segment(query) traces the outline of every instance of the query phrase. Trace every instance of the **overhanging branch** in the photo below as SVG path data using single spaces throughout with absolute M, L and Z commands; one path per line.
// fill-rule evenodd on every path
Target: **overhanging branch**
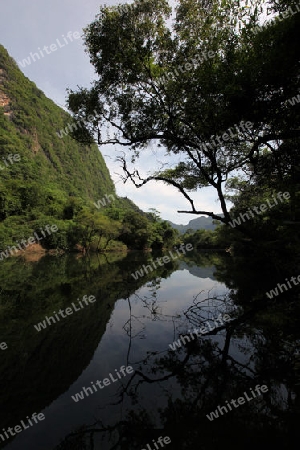
M 203 214 L 213 218 L 213 219 L 218 220 L 224 223 L 224 224 L 228 224 L 228 221 L 223 217 L 216 215 L 212 212 L 204 211 L 197 211 L 195 210 L 191 211 L 187 211 L 179 210 L 176 212 L 180 213 L 197 214 L 195 215 Z
M 198 211 L 195 209 L 194 202 L 181 185 L 175 181 L 161 176 L 150 176 L 144 179 L 140 176 L 138 171 L 136 170 L 132 173 L 130 173 L 127 167 L 126 161 L 124 157 L 118 157 L 117 160 L 121 162 L 123 166 L 123 170 L 127 176 L 122 178 L 125 179 L 124 184 L 129 178 L 135 186 L 135 187 L 139 188 L 146 184 L 150 181 L 154 180 L 155 181 L 162 181 L 177 188 L 182 194 L 189 202 L 191 206 L 192 210 L 190 211 L 176 211 L 179 213 L 186 213 L 200 215 L 198 214 L 203 214 L 213 218 L 214 219 L 222 222 L 227 225 L 228 220 L 223 217 L 217 215 L 212 212 L 204 211 Z M 140 182 L 136 181 L 135 177 L 137 177 Z

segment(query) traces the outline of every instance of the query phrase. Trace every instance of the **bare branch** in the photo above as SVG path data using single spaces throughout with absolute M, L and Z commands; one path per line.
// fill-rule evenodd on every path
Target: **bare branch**
M 228 220 L 223 217 L 221 217 L 217 215 L 212 212 L 204 211 L 196 211 L 198 210 L 191 211 L 187 211 L 179 210 L 176 212 L 180 213 L 197 214 L 195 215 L 203 214 L 213 218 L 214 219 L 218 220 L 226 224 L 228 223 Z
M 190 203 L 193 211 L 196 211 L 194 206 L 194 202 L 193 201 L 180 184 L 172 180 L 159 176 L 151 176 L 144 179 L 141 178 L 138 171 L 136 170 L 132 173 L 130 173 L 127 167 L 126 161 L 124 157 L 118 157 L 117 160 L 123 163 L 123 169 L 124 171 L 127 175 L 127 179 L 125 179 L 124 183 L 126 182 L 128 178 L 132 181 L 135 186 L 135 187 L 139 188 L 141 187 L 150 181 L 154 180 L 157 181 L 162 181 L 168 184 L 172 185 L 178 189 Z M 135 175 L 141 182 L 137 183 L 135 179 L 134 180 Z

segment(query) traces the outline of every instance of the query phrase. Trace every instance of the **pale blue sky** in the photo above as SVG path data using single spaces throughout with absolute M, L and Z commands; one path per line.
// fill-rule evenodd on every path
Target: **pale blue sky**
M 59 105 L 65 107 L 66 88 L 76 89 L 77 85 L 88 87 L 93 79 L 93 69 L 84 50 L 82 39 L 74 39 L 72 43 L 67 37 L 68 32 L 79 32 L 82 36 L 82 29 L 91 22 L 99 11 L 99 7 L 105 3 L 110 6 L 119 2 L 108 0 L 104 1 L 98 0 L 12 0 L 6 1 L 2 0 L 0 4 L 1 27 L 0 32 L 0 42 L 17 62 L 29 57 L 31 52 L 38 52 L 38 48 L 42 49 L 47 45 L 49 54 L 44 53 L 44 57 L 23 68 L 19 65 L 22 72 L 40 88 L 45 94 Z M 187 214 L 177 214 L 177 210 L 190 210 L 189 205 L 182 195 L 174 188 L 160 183 L 151 182 L 140 189 L 136 189 L 129 181 L 125 186 L 121 181 L 117 173 L 122 174 L 122 170 L 115 161 L 118 148 L 110 146 L 101 149 L 116 186 L 118 195 L 130 197 L 140 208 L 147 212 L 149 208 L 155 208 L 161 212 L 161 216 L 176 223 L 186 224 L 190 220 L 198 216 Z M 220 209 L 215 192 L 211 187 L 192 195 L 197 209 L 211 211 L 218 213 Z M 149 173 L 150 169 L 156 169 L 158 165 L 156 157 L 156 150 L 150 147 L 137 167 L 141 169 L 141 173 Z M 56 51 L 50 52 L 49 46 L 56 43 L 58 47 Z M 67 39 L 68 44 L 65 43 L 63 36 Z M 58 38 L 61 48 L 57 43 Z

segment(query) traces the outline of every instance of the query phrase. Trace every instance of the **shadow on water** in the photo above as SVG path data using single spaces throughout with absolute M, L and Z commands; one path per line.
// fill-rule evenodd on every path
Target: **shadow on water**
M 277 444 L 286 449 L 294 448 L 299 437 L 300 399 L 300 363 L 299 290 L 297 285 L 270 299 L 265 293 L 292 276 L 297 276 L 298 261 L 269 260 L 264 256 L 237 258 L 221 254 L 199 254 L 195 253 L 160 267 L 156 271 L 134 281 L 131 273 L 146 263 L 144 254 L 132 254 L 120 260 L 97 258 L 76 260 L 72 257 L 45 258 L 34 264 L 23 264 L 18 261 L 7 261 L 6 271 L 1 267 L 2 275 L 8 274 L 2 285 L 0 301 L 1 341 L 6 341 L 9 348 L 1 354 L 1 385 L 7 388 L 1 391 L 1 428 L 16 424 L 30 413 L 47 408 L 65 408 L 67 425 L 45 449 L 66 450 L 140 449 L 155 450 L 159 436 L 171 438 L 170 449 L 221 449 L 228 445 L 235 449 L 271 448 Z M 132 366 L 135 371 L 120 382 L 76 404 L 65 394 L 70 388 L 72 396 L 93 380 L 100 379 L 123 364 Z M 84 294 L 97 296 L 94 304 L 38 333 L 32 326 Z M 171 351 L 171 343 L 207 322 L 226 313 L 232 318 L 230 322 L 217 325 L 204 336 L 194 335 Z M 6 449 L 22 449 L 21 433 Z M 268 390 L 262 395 L 251 395 L 257 385 L 266 385 Z M 39 436 L 29 447 L 37 450 Z M 232 401 L 242 397 L 245 402 L 237 405 Z
M 145 281 L 141 280 L 133 283 L 129 270 L 130 266 L 139 267 L 139 263 L 135 263 L 130 256 L 125 261 L 114 255 L 99 255 L 89 259 L 66 255 L 59 257 L 44 257 L 35 262 L 30 263 L 14 258 L 2 262 L 0 269 L 1 288 L 0 293 L 0 310 L 1 342 L 6 342 L 9 349 L 0 353 L 1 374 L 0 380 L 5 389 L 1 389 L 1 404 L 0 417 L 2 428 L 22 420 L 32 411 L 40 410 L 67 389 L 89 363 L 105 330 L 116 300 L 130 295 Z M 72 302 L 78 307 L 78 301 L 85 295 L 94 295 L 98 300 L 68 318 L 57 321 L 39 332 L 35 330 L 34 325 L 57 312 L 70 306 Z M 161 272 L 164 276 L 171 272 L 173 267 L 162 267 Z

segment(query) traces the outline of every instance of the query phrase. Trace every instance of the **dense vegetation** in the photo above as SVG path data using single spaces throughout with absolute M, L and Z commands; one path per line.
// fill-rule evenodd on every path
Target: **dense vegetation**
M 87 145 L 79 144 L 68 135 L 61 138 L 56 134 L 73 122 L 70 116 L 50 100 L 31 82 L 22 73 L 4 48 L 0 45 L 0 94 L 3 105 L 0 109 L 0 127 L 1 131 L 0 144 L 1 167 L 0 176 L 0 249 L 2 250 L 32 236 L 35 231 L 41 237 L 41 228 L 51 224 L 57 225 L 58 232 L 48 235 L 40 242 L 43 247 L 71 250 L 76 247 L 87 250 L 99 250 L 154 247 L 161 247 L 171 243 L 176 234 L 167 223 L 160 220 L 151 214 L 144 213 L 127 198 L 118 198 L 115 192 L 115 188 L 103 158 L 95 144 Z M 17 159 L 10 162 L 9 155 L 20 155 Z
M 227 241 L 238 239 L 241 231 L 247 241 L 281 241 L 294 248 L 298 244 L 297 225 L 300 221 L 299 144 L 300 140 L 299 53 L 300 16 L 297 1 L 267 1 L 257 0 L 248 2 L 211 0 L 181 0 L 176 3 L 173 26 L 170 20 L 172 7 L 167 0 L 137 0 L 130 5 L 103 6 L 94 21 L 85 29 L 85 44 L 97 76 L 92 88 L 69 92 L 69 106 L 77 120 L 95 109 L 101 117 L 84 132 L 75 133 L 79 143 L 97 133 L 99 145 L 117 144 L 128 150 L 120 159 L 127 179 L 139 187 L 151 180 L 159 180 L 176 187 L 188 202 L 192 214 L 205 214 L 223 223 L 227 231 L 222 230 L 220 237 L 227 232 Z M 155 171 L 143 180 L 132 162 L 137 163 L 140 154 L 150 142 L 157 144 L 157 155 L 169 168 Z M 218 196 L 222 215 L 196 208 L 191 192 L 212 185 Z M 260 214 L 255 214 L 235 227 L 230 225 L 233 219 L 253 207 L 258 207 L 279 192 L 290 192 L 290 197 Z M 276 17 L 281 13 L 280 20 L 270 20 L 265 8 Z M 105 127 L 110 133 L 107 139 L 103 138 Z

